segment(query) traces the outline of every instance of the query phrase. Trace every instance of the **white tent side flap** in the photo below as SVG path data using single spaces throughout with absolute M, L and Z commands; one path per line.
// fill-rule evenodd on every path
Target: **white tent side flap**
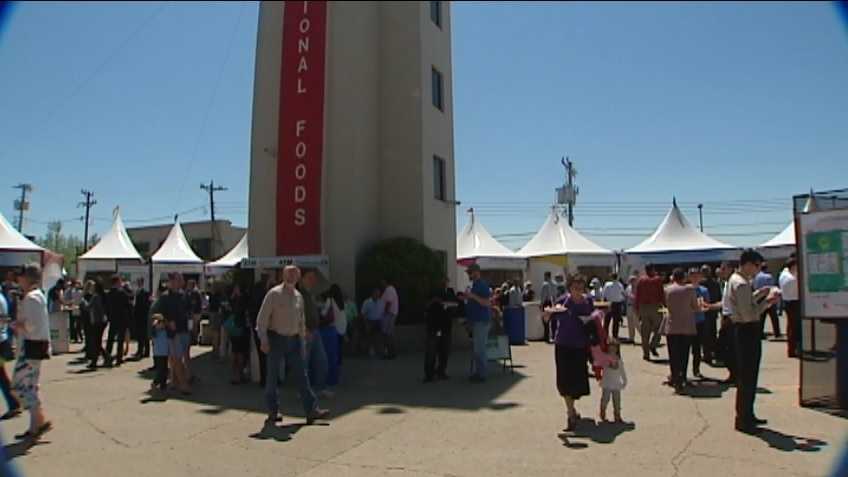
M 607 256 L 614 260 L 614 253 L 591 241 L 569 225 L 556 211 L 552 211 L 543 225 L 537 233 L 517 254 L 523 257 L 535 257 L 557 255 L 588 255 Z
M 203 260 L 197 256 L 190 246 L 185 236 L 182 228 L 179 222 L 176 222 L 170 231 L 165 241 L 151 258 L 153 264 L 202 264 Z
M 514 259 L 518 258 L 515 253 L 497 241 L 475 217 L 472 213 L 469 221 L 457 237 L 457 260 L 464 260 L 482 257 L 495 258 L 510 258 Z
M 131 241 L 121 218 L 120 213 L 117 213 L 113 222 L 111 229 L 87 252 L 80 257 L 80 260 L 137 260 L 141 262 L 142 258 Z
M 0 212 L 0 251 L 9 252 L 42 252 L 46 250 L 28 239 L 12 226 Z
M 675 200 L 670 210 L 652 235 L 639 244 L 625 251 L 628 256 L 638 256 L 645 260 L 657 263 L 676 263 L 725 260 L 737 258 L 736 253 L 739 248 L 719 241 L 707 235 L 691 225 L 678 207 Z
M 780 247 L 788 246 L 793 247 L 796 245 L 795 234 L 795 223 L 794 219 L 783 231 L 771 239 L 760 245 L 761 248 Z
M 207 264 L 207 270 L 218 271 L 233 268 L 241 264 L 242 260 L 249 257 L 248 238 L 246 233 L 242 238 L 226 255 L 215 261 Z

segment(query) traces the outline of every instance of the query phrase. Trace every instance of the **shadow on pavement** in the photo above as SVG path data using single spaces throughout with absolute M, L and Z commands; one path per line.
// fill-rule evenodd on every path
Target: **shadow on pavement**
M 40 445 L 49 444 L 49 441 L 40 441 L 24 440 L 11 444 L 5 445 L 4 450 L 6 458 L 10 461 L 18 457 L 26 456 L 33 447 Z
M 686 388 L 685 395 L 695 399 L 712 399 L 721 398 L 730 387 L 730 385 L 718 381 L 710 380 L 700 380 L 697 385 Z
M 761 432 L 757 436 L 771 447 L 786 452 L 798 451 L 805 452 L 819 452 L 823 446 L 827 445 L 827 442 L 817 439 L 787 435 L 777 431 L 767 428 L 761 428 Z
M 597 422 L 593 419 L 581 418 L 577 424 L 575 430 L 570 432 L 566 431 L 558 435 L 564 446 L 573 449 L 584 449 L 588 447 L 588 443 L 580 441 L 575 441 L 575 439 L 587 439 L 592 442 L 599 444 L 610 444 L 614 442 L 619 435 L 636 429 L 635 423 L 624 422 L 620 423 L 612 422 Z
M 482 384 L 470 384 L 462 373 L 471 356 L 468 351 L 458 351 L 452 354 L 448 373 L 454 373 L 451 379 L 423 385 L 419 380 L 423 374 L 423 353 L 403 355 L 396 360 L 386 361 L 346 356 L 342 369 L 342 383 L 333 389 L 335 396 L 331 399 L 319 399 L 320 406 L 329 409 L 333 418 L 367 407 L 374 407 L 376 412 L 383 415 L 403 414 L 411 407 L 468 410 L 486 409 L 500 411 L 516 408 L 521 405 L 514 402 L 499 402 L 498 398 L 527 376 L 519 372 L 502 372 L 500 367 L 492 362 L 488 381 Z M 234 410 L 266 414 L 262 388 L 256 383 L 230 385 L 230 363 L 213 359 L 208 347 L 203 349 L 191 362 L 192 373 L 199 379 L 191 395 L 186 396 L 173 392 L 168 392 L 165 399 L 192 402 L 200 405 L 199 413 L 215 415 Z M 280 390 L 280 412 L 287 417 L 304 418 L 303 411 L 296 388 L 292 383 L 284 382 Z M 142 403 L 160 402 L 156 396 L 149 393 Z M 140 372 L 137 377 L 146 380 L 151 378 L 150 373 Z

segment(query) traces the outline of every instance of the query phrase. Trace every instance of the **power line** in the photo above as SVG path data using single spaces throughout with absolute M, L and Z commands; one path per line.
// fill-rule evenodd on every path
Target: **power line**
M 70 93 L 61 98 L 41 123 L 39 127 L 32 129 L 33 133 L 28 136 L 27 141 L 31 142 L 36 132 L 44 131 L 46 127 L 54 118 L 62 108 L 63 108 L 83 90 L 85 86 L 91 82 L 95 77 L 101 73 L 110 62 L 117 58 L 119 53 L 142 31 L 160 14 L 168 2 L 163 2 L 154 12 L 141 21 L 137 27 L 122 41 L 96 66 L 94 70 L 79 83 Z
M 238 15 L 230 36 L 223 62 L 220 67 L 204 112 L 201 124 L 200 129 L 196 138 L 185 175 L 178 191 L 177 205 L 179 205 L 181 201 L 184 188 L 187 180 L 191 174 L 191 170 L 196 159 L 200 144 L 203 138 L 211 111 L 214 104 L 224 71 L 229 60 L 232 48 L 241 19 L 245 9 L 240 7 Z

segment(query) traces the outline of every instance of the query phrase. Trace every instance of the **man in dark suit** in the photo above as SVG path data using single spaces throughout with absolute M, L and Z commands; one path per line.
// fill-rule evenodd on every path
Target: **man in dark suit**
M 105 302 L 105 310 L 108 318 L 109 324 L 106 355 L 106 366 L 111 367 L 113 358 L 113 346 L 117 341 L 117 352 L 115 357 L 116 365 L 120 366 L 123 362 L 124 356 L 124 343 L 127 329 L 130 319 L 132 308 L 129 297 L 122 286 L 122 281 L 120 277 L 116 275 L 111 280 L 111 289 L 106 293 Z
M 448 360 L 450 354 L 453 318 L 455 317 L 459 301 L 453 289 L 448 286 L 448 280 L 444 279 L 442 286 L 434 292 L 427 308 L 426 342 L 425 363 L 425 376 L 423 382 L 427 383 L 437 379 L 449 379 L 446 372 Z
M 144 278 L 139 278 L 137 282 L 137 289 L 134 302 L 134 314 L 135 334 L 138 341 L 138 348 L 134 358 L 142 359 L 150 356 L 150 347 L 149 330 L 150 326 L 149 319 L 149 314 L 151 303 L 150 296 L 150 292 L 145 289 L 145 283 Z

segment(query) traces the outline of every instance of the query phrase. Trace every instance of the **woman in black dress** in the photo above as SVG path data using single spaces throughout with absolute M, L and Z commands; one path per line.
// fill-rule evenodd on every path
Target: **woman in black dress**
M 589 347 L 597 338 L 596 326 L 591 318 L 594 307 L 593 300 L 585 291 L 585 278 L 579 275 L 570 278 L 568 285 L 569 293 L 558 299 L 548 311 L 551 320 L 556 320 L 555 353 L 557 388 L 565 402 L 567 410 L 567 430 L 573 430 L 580 417 L 575 408 L 575 402 L 582 397 L 590 394 L 588 368 L 590 358 Z

